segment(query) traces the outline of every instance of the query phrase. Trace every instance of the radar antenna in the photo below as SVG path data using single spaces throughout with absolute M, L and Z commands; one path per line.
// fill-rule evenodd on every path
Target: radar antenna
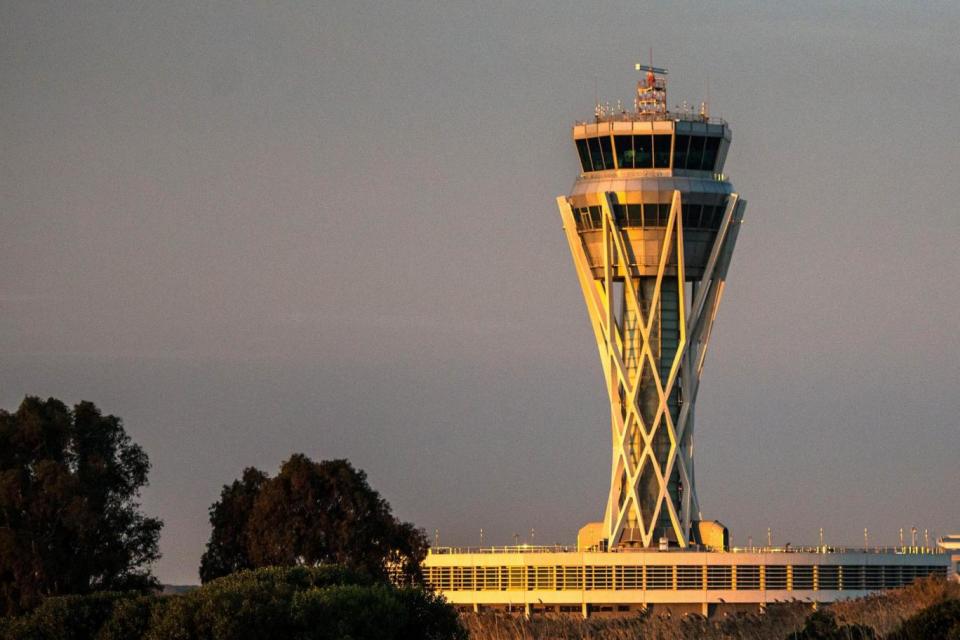
M 635 70 L 645 72 L 645 77 L 637 83 L 637 94 L 635 100 L 635 108 L 638 114 L 655 115 L 665 115 L 667 111 L 667 98 L 666 77 L 668 73 L 666 69 L 654 67 L 652 63 L 652 50 L 651 53 L 651 65 L 635 64 Z

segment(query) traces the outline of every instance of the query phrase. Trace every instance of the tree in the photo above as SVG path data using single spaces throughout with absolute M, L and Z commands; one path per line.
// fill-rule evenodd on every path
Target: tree
M 0 614 L 7 615 L 30 609 L 48 595 L 81 594 L 95 591 L 151 587 L 157 584 L 148 566 L 159 557 L 157 544 L 162 522 L 142 515 L 137 500 L 140 488 L 146 484 L 150 461 L 144 451 L 130 440 L 117 416 L 103 416 L 94 404 L 83 401 L 70 410 L 59 400 L 26 397 L 14 414 L 0 409 Z
M 337 563 L 381 578 L 393 569 L 409 582 L 421 581 L 420 564 L 426 553 L 427 541 L 423 532 L 409 523 L 400 522 L 393 516 L 389 505 L 367 482 L 365 473 L 356 469 L 346 460 L 330 460 L 316 463 L 303 454 L 295 454 L 283 464 L 278 475 L 272 478 L 254 468 L 245 470 L 242 479 L 224 487 L 219 501 L 210 507 L 211 537 L 201 563 L 201 579 L 205 582 L 239 569 L 279 565 L 311 565 Z
M 210 541 L 201 560 L 200 575 L 203 582 L 245 569 L 254 568 L 246 549 L 249 545 L 247 533 L 249 518 L 253 510 L 254 501 L 269 477 L 255 468 L 246 468 L 243 473 L 242 478 L 223 488 L 220 501 L 214 504 L 210 510 L 210 521 L 213 526 Z

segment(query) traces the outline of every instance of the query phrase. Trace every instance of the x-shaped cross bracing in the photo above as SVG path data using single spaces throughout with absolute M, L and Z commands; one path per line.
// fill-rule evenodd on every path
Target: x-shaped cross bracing
M 599 349 L 610 402 L 613 455 L 610 492 L 605 515 L 605 535 L 611 547 L 617 545 L 628 524 L 638 523 L 643 546 L 651 546 L 661 511 L 666 508 L 676 540 L 683 548 L 689 544 L 691 520 L 700 511 L 692 475 L 692 409 L 698 390 L 707 345 L 723 290 L 723 285 L 744 206 L 735 193 L 730 197 L 698 285 L 690 288 L 693 293 L 689 308 L 686 299 L 681 192 L 674 191 L 664 238 L 659 250 L 657 271 L 647 313 L 643 312 L 639 271 L 631 265 L 640 259 L 630 255 L 628 237 L 613 215 L 613 193 L 602 195 L 601 256 L 591 256 L 577 228 L 569 200 L 558 197 L 558 206 Z M 660 311 L 665 286 L 676 287 L 679 340 L 666 380 L 661 379 L 659 358 L 661 349 L 651 336 Z M 642 511 L 639 493 L 641 477 L 649 465 L 658 490 L 654 504 Z M 649 425 L 644 421 L 639 402 L 641 389 L 652 386 L 658 405 Z M 667 433 L 669 447 L 663 469 L 658 462 L 653 440 L 661 428 Z M 675 467 L 684 490 L 679 514 L 667 487 Z M 681 380 L 684 394 L 675 422 L 667 401 Z M 614 282 L 623 282 L 623 315 L 618 320 Z M 628 312 L 636 317 L 637 336 L 624 334 Z M 603 269 L 599 278 L 591 268 L 591 257 Z M 645 366 L 652 376 L 645 386 L 640 383 Z M 624 364 L 627 352 L 638 362 L 634 367 Z M 633 447 L 640 446 L 639 457 Z

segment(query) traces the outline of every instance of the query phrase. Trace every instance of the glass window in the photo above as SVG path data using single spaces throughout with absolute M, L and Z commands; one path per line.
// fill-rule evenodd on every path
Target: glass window
M 617 159 L 617 164 L 620 169 L 630 169 L 634 168 L 634 154 L 632 142 L 632 136 L 626 135 L 619 135 L 614 137 Z
M 694 227 L 701 229 L 706 226 L 703 222 L 703 215 L 707 208 L 702 205 L 697 204 L 691 205 L 694 210 L 691 214 L 691 218 Z
M 703 170 L 713 171 L 715 166 L 720 143 L 720 138 L 716 137 L 707 137 L 705 144 L 703 158 L 701 166 Z
M 626 214 L 625 205 L 615 204 L 611 206 L 614 219 L 620 224 L 625 224 L 626 218 Z
M 594 228 L 598 229 L 602 228 L 602 214 L 600 206 L 590 206 L 589 209 L 590 217 L 592 220 Z
M 635 168 L 652 168 L 652 143 L 651 136 L 643 135 L 635 135 L 633 138 L 633 145 L 635 157 Z
M 603 169 L 603 158 L 600 147 L 599 138 L 588 138 L 588 146 L 592 161 L 592 166 L 594 171 L 598 171 Z
M 660 223 L 659 226 L 666 226 L 669 220 L 671 205 L 670 203 L 658 204 L 659 214 L 658 218 Z
M 588 209 L 585 207 L 577 209 L 577 217 L 579 221 L 579 227 L 583 229 L 588 229 L 592 228 L 592 222 L 590 218 Z
M 653 135 L 654 145 L 654 168 L 669 168 L 670 164 L 671 141 L 672 135 Z
M 718 218 L 717 211 L 718 207 L 714 205 L 703 205 L 702 225 L 704 228 L 715 229 L 718 227 Z
M 633 227 L 643 227 L 642 210 L 642 205 L 638 204 L 632 204 L 630 205 L 626 205 L 627 213 L 627 225 Z
M 725 204 L 710 206 L 711 211 L 709 221 L 707 218 L 707 207 L 704 208 L 704 226 L 707 226 L 712 229 L 718 229 L 722 221 L 725 210 Z
M 691 136 L 691 138 L 688 152 L 686 168 L 698 170 L 701 168 L 704 144 L 704 138 L 701 136 Z
M 577 149 L 580 159 L 583 171 L 588 172 L 593 170 L 589 152 L 587 145 L 587 141 L 584 139 L 578 139 L 576 142 Z
M 599 138 L 601 150 L 603 154 L 603 169 L 614 169 L 615 167 L 613 156 L 612 145 L 610 136 L 603 136 Z
M 675 169 L 682 169 L 686 167 L 687 152 L 690 136 L 688 135 L 677 135 L 675 140 L 674 157 L 674 163 L 673 165 Z
M 655 226 L 656 218 L 656 205 L 645 204 L 647 205 L 640 205 L 642 209 L 641 213 L 642 217 L 642 226 L 646 227 Z
M 700 228 L 700 219 L 701 205 L 697 204 L 684 204 L 682 206 L 683 224 L 684 228 Z

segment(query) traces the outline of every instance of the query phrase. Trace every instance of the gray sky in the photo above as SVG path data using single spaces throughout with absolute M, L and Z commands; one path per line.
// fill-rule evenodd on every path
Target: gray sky
M 0 406 L 13 410 L 25 394 L 91 400 L 120 417 L 154 463 L 143 507 L 165 521 L 157 573 L 164 582 L 193 582 L 209 530 L 206 511 L 223 486 L 251 464 L 273 473 L 290 452 L 352 459 L 402 516 L 456 544 L 505 543 L 535 527 L 537 542 L 572 542 L 581 523 L 601 518 L 609 480 L 609 422 L 597 353 L 553 199 L 569 190 L 578 168 L 569 128 L 575 119 L 591 117 L 593 98 L 630 100 L 634 66 L 654 46 L 655 62 L 671 69 L 670 102 L 701 100 L 709 79 L 712 111 L 730 121 L 735 136 L 726 171 L 749 205 L 711 348 L 697 410 L 697 477 L 704 516 L 724 520 L 739 543 L 773 528 L 775 542 L 813 543 L 821 525 L 829 542 L 858 543 L 866 526 L 876 542 L 894 543 L 900 526 L 943 533 L 960 529 L 957 477 L 960 361 L 959 200 L 960 8 L 954 3 L 847 3 L 841 8 L 819 3 L 560 3 L 0 2 Z

